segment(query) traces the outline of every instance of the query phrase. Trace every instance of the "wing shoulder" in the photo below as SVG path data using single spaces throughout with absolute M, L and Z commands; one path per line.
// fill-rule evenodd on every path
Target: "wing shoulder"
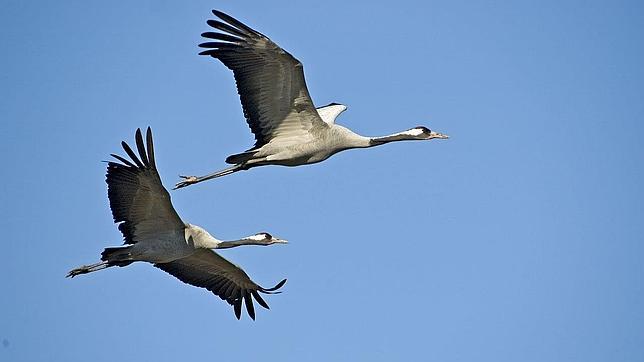
M 337 117 L 342 113 L 347 110 L 347 106 L 342 104 L 336 103 L 331 103 L 317 108 L 315 108 L 323 121 L 328 124 L 334 124 Z

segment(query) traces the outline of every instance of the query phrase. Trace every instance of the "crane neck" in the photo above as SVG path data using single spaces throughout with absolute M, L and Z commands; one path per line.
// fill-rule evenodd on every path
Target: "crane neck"
M 369 147 L 371 147 L 397 141 L 414 140 L 420 139 L 416 136 L 409 134 L 409 131 L 403 131 L 405 132 L 400 132 L 384 136 L 378 137 L 373 137 L 369 138 L 370 142 Z
M 286 243 L 288 241 L 272 237 L 270 234 L 263 232 L 237 240 L 223 241 L 217 239 L 211 235 L 204 229 L 198 226 L 185 223 L 185 242 L 194 248 L 219 249 L 225 249 L 245 245 L 259 245 L 263 246 L 270 245 L 274 243 Z
M 229 241 L 220 241 L 216 247 L 216 249 L 223 249 L 246 245 L 269 245 L 265 242 L 264 242 L 256 240 L 246 238 L 246 239 L 233 240 Z
M 404 131 L 384 136 L 374 137 L 366 137 L 358 134 L 347 128 L 338 125 L 334 125 L 334 130 L 342 141 L 342 149 L 355 148 L 365 148 L 377 146 L 391 142 L 410 140 L 418 140 L 423 139 L 418 131 L 414 129 Z
M 334 138 L 338 143 L 337 145 L 340 150 L 354 148 L 363 148 L 370 147 L 370 138 L 360 135 L 345 127 L 335 124 L 332 125 Z
M 187 244 L 195 248 L 203 248 L 210 249 L 217 248 L 222 241 L 215 238 L 211 235 L 204 229 L 198 226 L 190 224 L 185 224 L 184 235 L 185 233 L 185 240 Z

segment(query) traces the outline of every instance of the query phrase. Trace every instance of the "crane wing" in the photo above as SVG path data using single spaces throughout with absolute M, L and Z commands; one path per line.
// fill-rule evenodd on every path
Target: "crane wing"
M 174 276 L 183 282 L 195 286 L 204 288 L 212 292 L 233 306 L 237 319 L 241 319 L 242 303 L 244 303 L 249 316 L 254 320 L 255 316 L 253 298 L 264 308 L 269 309 L 268 305 L 262 298 L 259 293 L 274 294 L 276 290 L 282 287 L 286 281 L 286 278 L 272 288 L 266 289 L 253 282 L 243 270 L 219 255 L 210 249 L 199 249 L 190 256 L 167 263 L 158 263 L 154 266 Z
M 122 146 L 130 159 L 113 154 L 111 155 L 122 163 L 108 161 L 106 180 L 108 187 L 108 196 L 115 224 L 120 222 L 119 229 L 122 233 L 126 244 L 133 244 L 139 241 L 149 239 L 156 240 L 162 234 L 183 233 L 184 224 L 172 205 L 169 193 L 163 186 L 156 168 L 152 135 L 151 130 L 148 126 L 145 145 L 140 129 L 137 129 L 135 137 L 138 153 L 138 157 L 126 142 L 122 141 Z
M 302 64 L 290 54 L 266 37 L 223 12 L 213 10 L 213 14 L 223 21 L 207 20 L 208 24 L 220 32 L 206 32 L 201 36 L 218 41 L 202 43 L 198 46 L 209 49 L 199 53 L 218 59 L 227 67 L 233 71 L 246 120 L 256 139 L 255 147 L 260 147 L 276 137 L 305 137 L 309 135 L 308 131 L 314 126 L 325 127 L 312 102 L 305 81 Z

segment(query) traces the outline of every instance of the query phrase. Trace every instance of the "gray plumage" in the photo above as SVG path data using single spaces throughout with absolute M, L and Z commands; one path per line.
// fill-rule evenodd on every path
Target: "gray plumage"
M 162 184 L 156 166 L 151 128 L 147 128 L 145 144 L 140 129 L 137 129 L 135 138 L 138 155 L 123 141 L 122 146 L 130 159 L 112 154 L 120 162 L 108 162 L 106 181 L 108 186 L 108 196 L 114 220 L 124 237 L 124 246 L 107 248 L 101 253 L 101 262 L 77 268 L 69 272 L 67 276 L 71 277 L 96 271 L 115 266 L 123 267 L 137 261 L 148 262 L 186 283 L 207 289 L 234 307 L 235 316 L 240 319 L 243 303 L 251 319 L 255 319 L 253 299 L 263 307 L 268 309 L 268 305 L 259 294 L 274 294 L 287 280 L 282 281 L 272 288 L 264 288 L 252 281 L 242 269 L 223 258 L 211 249 L 221 249 L 245 245 L 269 245 L 286 242 L 267 233 L 259 233 L 242 239 L 230 241 L 222 241 L 215 238 L 199 226 L 184 223 L 174 209 L 169 194 Z
M 371 147 L 394 141 L 411 140 L 425 140 L 448 137 L 421 126 L 384 137 L 365 137 L 335 123 L 336 117 L 345 110 L 346 106 L 335 103 L 317 108 L 313 104 L 305 82 L 302 63 L 265 36 L 223 12 L 213 10 L 213 14 L 221 20 L 207 20 L 208 24 L 219 32 L 205 32 L 201 36 L 213 40 L 199 45 L 206 49 L 200 53 L 218 59 L 233 72 L 245 118 L 256 139 L 254 147 L 244 152 L 229 156 L 225 161 L 233 166 L 205 176 L 181 176 L 184 180 L 176 184 L 178 188 L 259 166 L 270 165 L 295 166 L 320 162 L 345 149 Z

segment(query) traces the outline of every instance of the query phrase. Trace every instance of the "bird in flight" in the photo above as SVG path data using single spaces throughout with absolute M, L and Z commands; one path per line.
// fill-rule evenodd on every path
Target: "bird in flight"
M 114 220 L 124 237 L 124 246 L 105 248 L 101 255 L 101 262 L 76 268 L 70 271 L 66 277 L 73 277 L 115 266 L 123 267 L 135 262 L 147 262 L 168 273 L 185 283 L 204 288 L 210 291 L 232 306 L 238 320 L 241 316 L 243 302 L 249 315 L 254 321 L 255 315 L 253 299 L 263 307 L 269 310 L 269 306 L 259 294 L 275 294 L 285 284 L 286 278 L 271 288 L 264 288 L 257 284 L 239 267 L 219 255 L 214 250 L 246 245 L 270 245 L 288 242 L 264 232 L 237 240 L 227 241 L 218 240 L 201 227 L 183 222 L 173 207 L 169 194 L 162 184 L 156 165 L 151 128 L 147 128 L 145 144 L 140 129 L 137 129 L 135 138 L 138 157 L 127 143 L 122 142 L 122 146 L 130 159 L 114 154 L 110 155 L 120 162 L 108 162 L 106 179 L 110 206 Z
M 233 166 L 204 176 L 180 176 L 183 180 L 176 184 L 174 188 L 180 188 L 255 167 L 269 165 L 296 166 L 321 162 L 336 153 L 347 149 L 372 147 L 396 141 L 415 140 L 448 139 L 448 136 L 421 126 L 382 137 L 365 137 L 335 123 L 337 116 L 348 108 L 343 104 L 333 103 L 319 108 L 315 107 L 306 86 L 302 63 L 264 35 L 221 11 L 213 10 L 213 14 L 220 20 L 209 19 L 206 23 L 217 31 L 202 33 L 203 37 L 213 40 L 199 45 L 206 49 L 200 53 L 217 59 L 233 72 L 246 121 L 255 137 L 255 145 L 246 151 L 227 157 L 225 161 Z

